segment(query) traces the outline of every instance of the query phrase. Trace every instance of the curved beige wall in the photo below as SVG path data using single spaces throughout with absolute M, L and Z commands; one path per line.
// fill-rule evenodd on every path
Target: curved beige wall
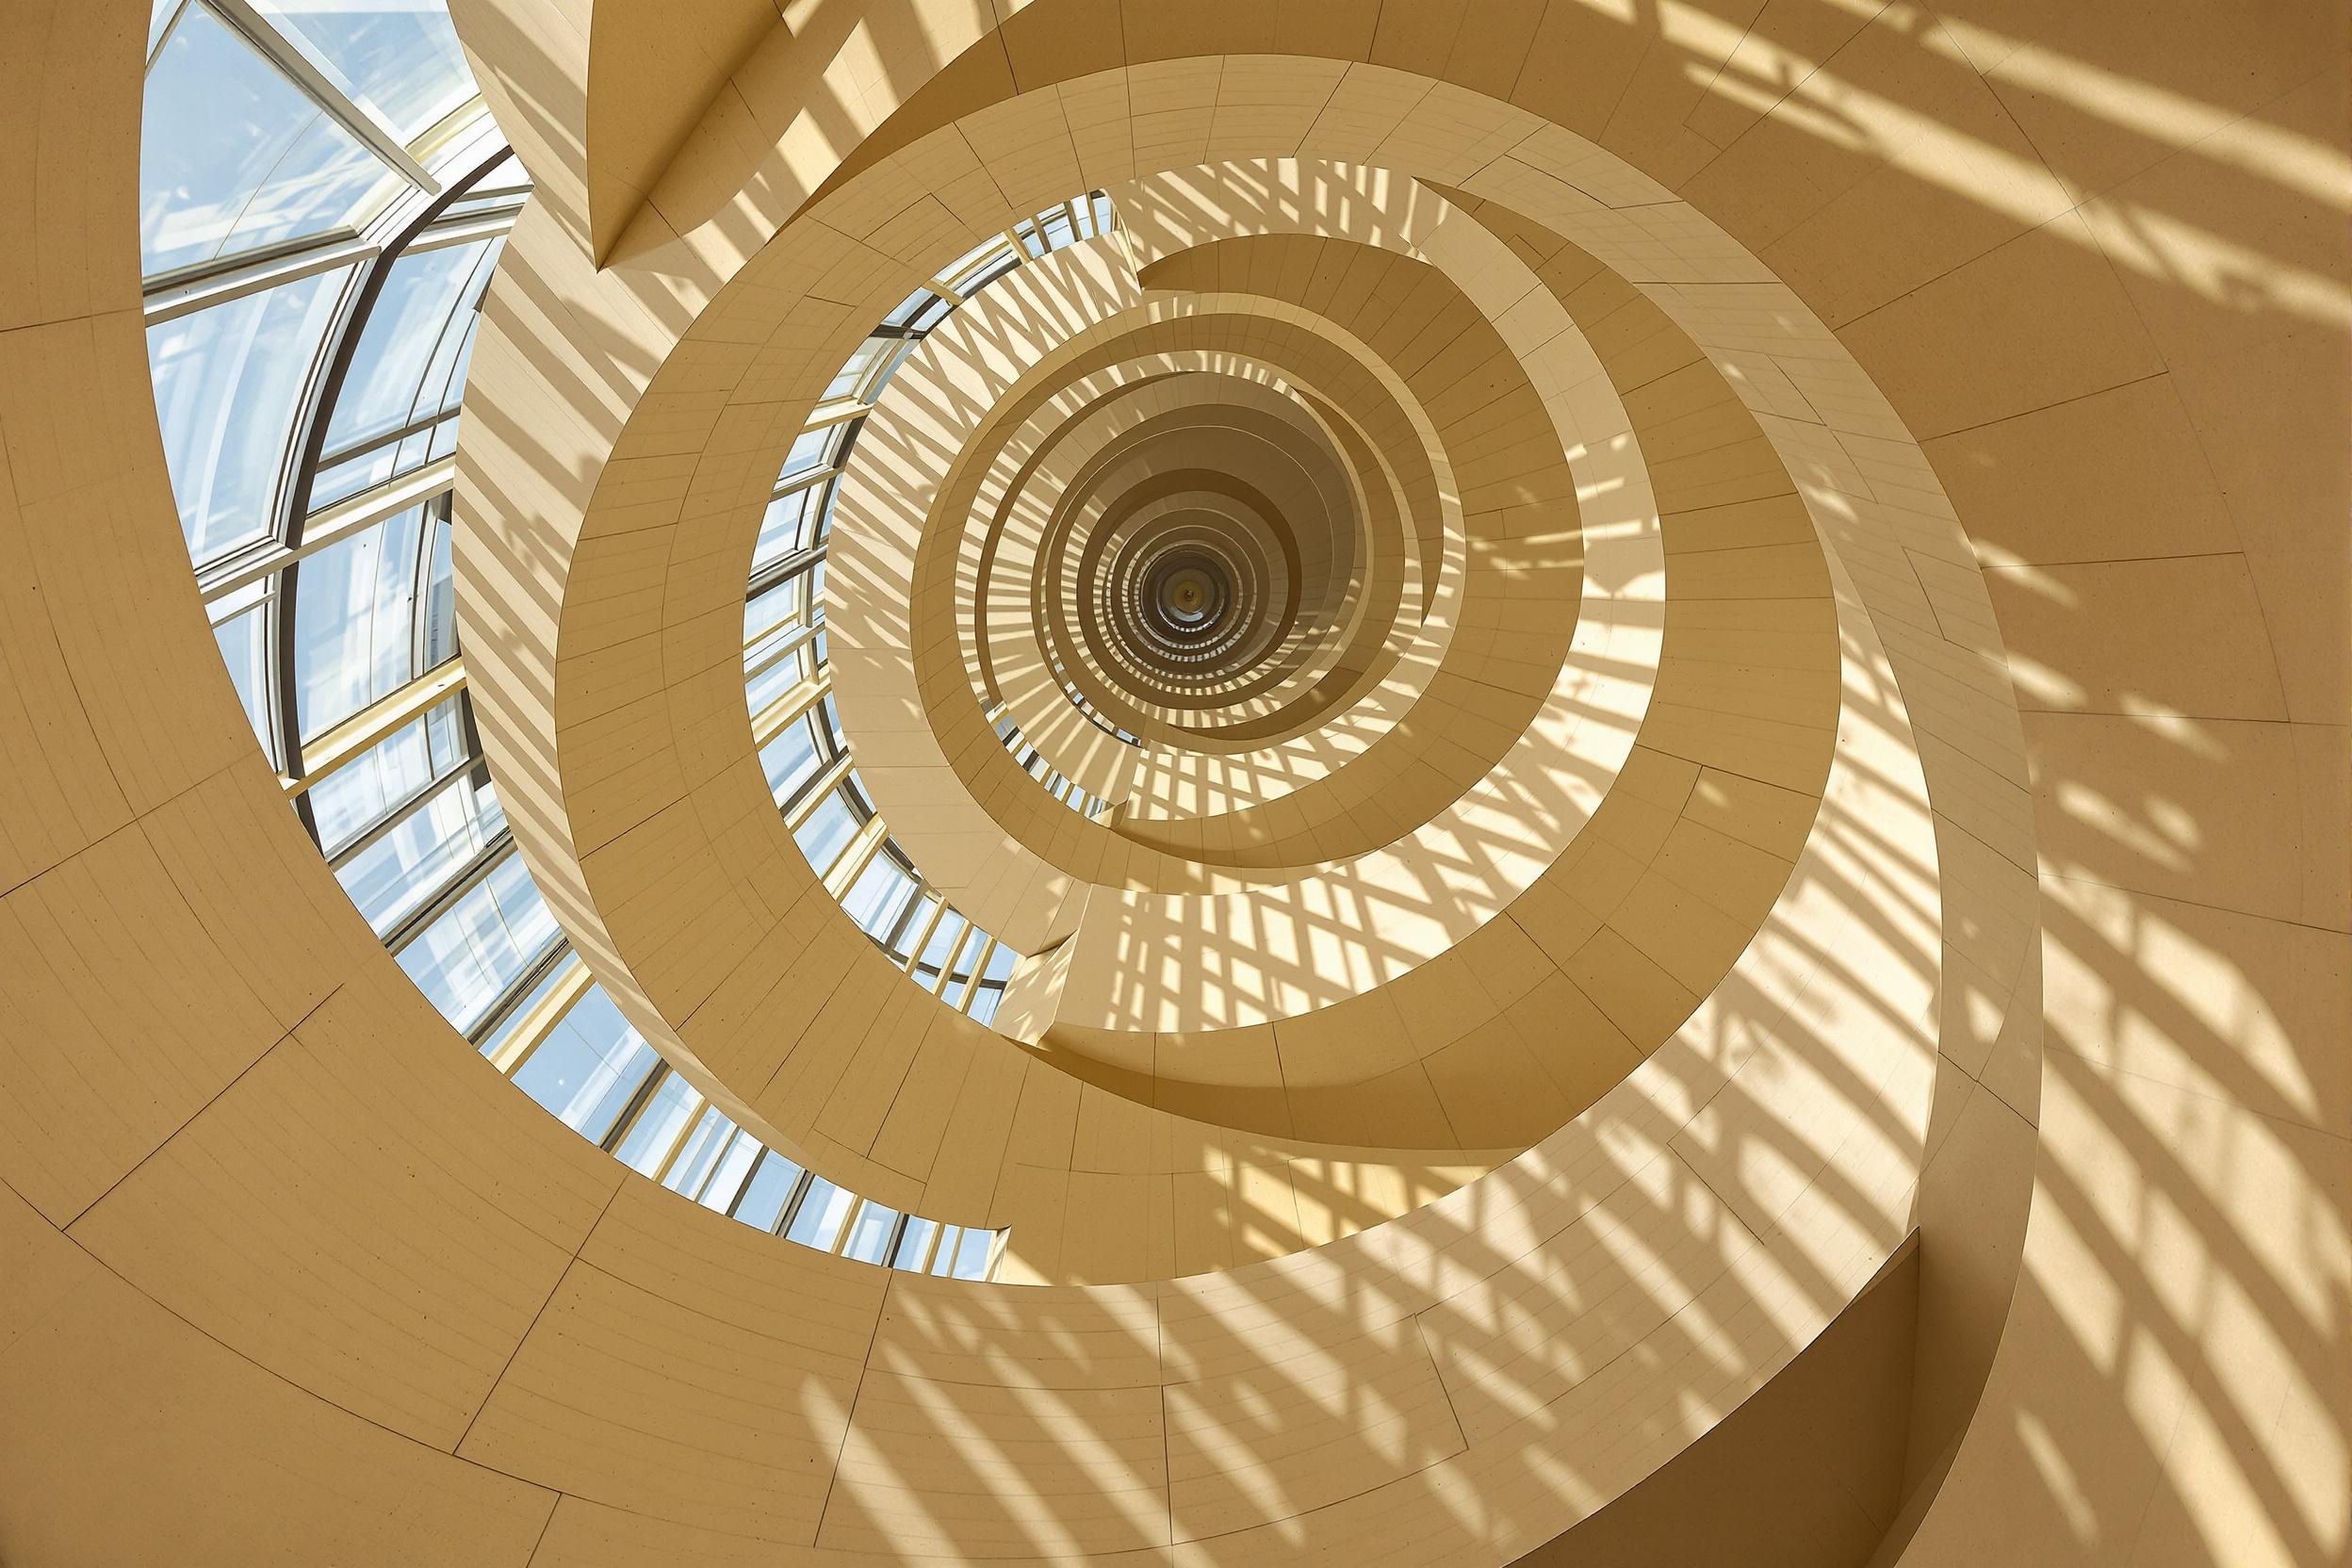
M 855 47 L 793 38 L 805 117 L 761 130 L 791 182 L 701 125 L 639 215 L 740 257 L 819 181 L 820 119 L 874 127 L 939 63 L 954 106 L 1205 47 L 1351 51 L 1521 104 L 1540 166 L 1486 150 L 1494 199 L 1546 224 L 1598 206 L 1619 265 L 1732 376 L 1824 525 L 1854 669 L 1840 746 L 1908 794 L 1913 858 L 1933 852 L 1946 917 L 1925 934 L 1891 1077 L 1862 1092 L 1813 1027 L 1871 1025 L 1870 928 L 1774 997 L 1782 1036 L 1693 1034 L 1537 1152 L 1389 1226 L 1236 1274 L 1133 1289 L 1015 1291 L 913 1282 L 776 1248 L 625 1177 L 494 1080 L 398 977 L 282 808 L 216 662 L 188 580 L 145 398 L 132 200 L 143 6 L 24 4 L 7 14 L 17 76 L 0 109 L 36 225 L 0 282 L 0 648 L 9 671 L 0 978 L 0 1515 L 10 1562 L 748 1560 L 922 1548 L 1229 1562 L 1409 1547 L 1426 1560 L 1508 1561 L 1623 1493 L 1784 1365 L 1916 1217 L 1923 1238 L 1908 1509 L 1883 1551 L 1909 1561 L 2328 1562 L 2345 1550 L 2347 1171 L 2342 17 L 2088 6 L 1623 20 L 1586 6 L 1363 8 L 1291 34 L 1274 12 L 1037 3 L 970 57 L 976 23 L 879 7 Z M 467 430 L 530 428 L 555 459 L 633 398 L 695 263 L 635 292 L 579 272 L 502 277 L 507 322 L 534 330 L 541 400 Z M 503 112 L 560 212 L 561 120 L 581 92 L 531 46 L 589 37 L 588 6 L 461 10 Z M 1825 810 L 1797 897 L 1864 904 L 1916 945 L 1932 890 L 1886 854 L 1884 782 Z M 1156 135 L 1202 138 L 1219 102 L 1260 125 L 1330 87 L 1306 68 L 1165 67 L 1139 84 Z M 1456 88 L 1386 121 L 1400 144 L 1462 154 Z M 1714 276 L 1684 251 L 1695 207 L 1744 248 Z M 1030 105 L 988 122 L 984 155 L 1036 148 Z M 1104 92 L 1055 93 L 1084 125 L 1108 122 Z M 2002 1184 L 2031 1184 L 2020 1264 Z M 2015 675 L 2024 745 L 1990 722 Z

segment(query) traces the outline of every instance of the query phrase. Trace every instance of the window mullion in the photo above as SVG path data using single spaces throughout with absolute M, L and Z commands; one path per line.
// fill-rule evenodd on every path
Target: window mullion
M 665 1059 L 657 1056 L 653 1069 L 649 1070 L 599 1144 L 600 1150 L 609 1154 L 618 1150 L 673 1070 Z
M 300 36 L 279 30 L 247 0 L 205 0 L 206 5 L 317 103 L 327 115 L 416 187 L 433 195 L 441 192 L 441 184 L 376 115 L 351 97 L 329 74 L 331 69 Z
M 828 670 L 799 681 L 753 721 L 755 746 L 763 747 L 820 705 L 830 693 Z
M 199 576 L 200 592 L 206 602 L 215 601 L 278 572 L 290 564 L 351 537 L 410 507 L 431 501 L 448 493 L 454 480 L 454 457 L 441 459 L 315 512 L 303 523 L 301 545 L 290 547 L 275 538 L 260 542 L 254 548 L 222 558 Z
M 223 260 L 161 273 L 159 284 L 151 284 L 142 307 L 145 325 L 153 326 L 348 266 L 361 266 L 372 260 L 384 249 L 377 241 L 344 231 L 322 239 L 315 236 L 287 247 L 236 253 Z
M 511 832 L 502 828 L 491 838 L 433 894 L 385 935 L 383 944 L 395 956 L 453 906 L 467 892 L 483 881 L 514 848 Z
M 502 1043 L 490 1061 L 504 1076 L 514 1077 L 595 984 L 594 978 L 584 962 L 579 962 L 533 1008 Z M 555 970 L 571 951 L 568 942 L 559 942 L 540 964 L 531 966 L 522 996 Z M 472 1034 L 475 1040 L 486 1039 L 511 1016 L 512 1008 L 493 1006 Z
M 843 752 L 835 756 L 829 763 L 807 783 L 783 810 L 787 829 L 797 829 L 826 797 L 848 776 L 852 763 L 848 754 Z
M 858 834 L 824 877 L 824 884 L 837 904 L 846 898 L 851 888 L 879 852 L 887 838 L 887 828 L 881 818 L 876 815 L 866 819 Z
M 933 905 L 920 930 L 908 945 L 906 957 L 898 967 L 911 978 L 922 958 L 923 953 L 940 922 L 948 912 L 949 907 L 944 895 L 932 889 L 934 895 Z
M 281 786 L 289 796 L 304 793 L 318 782 L 357 759 L 384 739 L 465 687 L 467 675 L 462 656 L 445 661 L 313 739 L 306 759 L 310 771 L 282 775 Z M 290 667 L 291 660 L 280 662 Z
M 804 1168 L 794 1181 L 793 1186 L 781 1209 L 771 1233 L 781 1234 L 788 1233 L 813 1187 L 815 1179 L 812 1172 Z
M 441 505 L 429 505 L 423 508 L 414 553 L 410 563 L 410 631 L 408 671 L 411 683 L 420 678 L 432 665 L 428 662 L 431 566 L 442 517 Z
M 432 776 L 426 784 L 335 853 L 328 861 L 331 870 L 338 872 L 408 821 L 447 785 L 475 765 L 478 758 L 467 756 L 460 759 L 448 769 Z
M 963 997 L 956 1005 L 957 1011 L 968 1015 L 972 1003 L 980 993 L 984 971 L 1000 944 L 992 935 L 979 952 L 974 955 L 969 969 L 970 977 Z

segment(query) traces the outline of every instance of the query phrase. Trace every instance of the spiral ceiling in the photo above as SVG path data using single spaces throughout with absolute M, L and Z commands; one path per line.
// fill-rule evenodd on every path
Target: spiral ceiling
M 2352 1386 L 2344 508 L 2347 284 L 2341 8 L 1909 7 L 1054 0 L 452 0 L 409 8 L 261 0 L 29 0 L 0 12 L 29 235 L 0 266 L 0 630 L 9 792 L 0 829 L 0 1560 L 42 1563 L 1662 1563 L 2326 1562 L 2347 1548 Z M 216 116 L 240 186 L 181 145 Z

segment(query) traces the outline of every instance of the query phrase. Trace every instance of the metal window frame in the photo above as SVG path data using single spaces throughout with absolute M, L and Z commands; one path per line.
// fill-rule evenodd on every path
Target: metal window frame
M 298 781 L 306 776 L 303 741 L 298 722 L 299 690 L 292 650 L 311 497 L 320 466 L 326 425 L 350 372 L 368 318 L 395 265 L 413 241 L 429 228 L 441 209 L 466 192 L 498 162 L 502 154 L 482 158 L 441 191 L 347 281 L 325 351 L 306 378 L 288 448 L 299 455 L 282 470 L 272 532 L 286 553 L 272 627 L 278 710 L 273 718 L 280 749 L 278 760 L 283 776 Z M 306 832 L 318 841 L 317 822 L 305 791 L 296 797 L 297 811 Z M 420 614 L 422 595 L 411 608 Z
M 468 892 L 482 883 L 515 847 L 510 829 L 502 827 L 485 841 L 436 891 L 400 920 L 382 939 L 387 952 L 397 956 Z
M 635 1126 L 652 1098 L 674 1070 L 667 1059 L 656 1051 L 653 1065 L 597 1144 L 602 1152 L 616 1158 L 618 1149 Z
M 342 73 L 298 32 L 281 29 L 247 0 L 196 0 L 257 51 L 341 127 L 414 187 L 436 195 L 443 188 L 373 106 L 363 99 L 352 85 L 339 79 Z M 176 14 L 172 26 L 176 28 L 181 18 Z
M 467 1035 L 468 1042 L 480 1048 L 513 1018 L 526 997 L 568 959 L 576 965 L 560 985 L 542 1001 L 533 1016 L 522 1021 L 492 1058 L 493 1066 L 510 1080 L 524 1068 L 596 982 L 586 964 L 566 940 L 555 944 L 545 958 L 528 971 L 525 983 L 511 996 L 502 996 Z
M 449 525 L 454 458 L 437 459 L 312 513 L 308 504 L 319 469 L 432 430 L 449 416 L 448 410 L 329 454 L 323 451 L 324 426 L 340 396 L 353 354 L 394 262 L 407 254 L 505 233 L 514 212 L 495 208 L 434 229 L 436 217 L 511 154 L 504 145 L 445 188 L 397 142 L 369 108 L 339 88 L 306 42 L 281 33 L 246 0 L 180 0 L 155 33 L 151 63 L 192 5 L 203 4 L 412 185 L 361 233 L 341 230 L 150 280 L 145 320 L 152 325 L 340 268 L 352 269 L 303 382 L 279 474 L 269 537 L 198 572 L 199 594 L 210 605 L 254 588 L 258 599 L 237 614 L 267 611 L 265 651 L 276 678 L 263 708 L 284 741 L 287 788 L 316 841 L 308 789 L 447 701 L 458 702 L 460 754 L 328 858 L 337 869 L 380 841 L 469 770 L 488 783 L 460 657 L 426 668 L 431 564 L 438 529 Z M 292 630 L 302 562 L 416 506 L 425 510 L 410 568 L 412 678 L 303 744 L 299 733 Z M 561 931 L 506 984 L 465 1033 L 476 1048 L 511 1023 L 528 998 L 567 964 L 573 967 L 498 1049 L 492 1067 L 512 1081 L 597 982 Z M 727 1125 L 688 1200 L 702 1204 L 743 1142 L 757 1150 L 721 1211 L 734 1217 L 767 1160 L 784 1160 L 795 1172 L 770 1233 L 789 1233 L 819 1178 L 698 1094 L 699 1104 L 662 1151 L 649 1178 L 665 1185 L 688 1142 L 715 1116 Z M 383 939 L 396 957 L 516 853 L 511 832 L 501 826 Z M 950 904 L 917 873 L 859 797 L 848 797 L 861 830 L 835 870 L 855 862 L 843 889 L 883 854 L 915 881 L 914 892 L 893 923 L 893 941 L 931 896 L 923 937 L 910 945 L 910 964 Z M 659 1051 L 597 1144 L 612 1154 L 634 1133 L 677 1070 Z M 819 666 L 783 725 L 804 717 L 836 783 L 849 779 L 850 756 L 814 711 L 830 694 L 829 672 Z M 960 1242 L 973 1229 L 897 1210 L 875 1263 L 893 1269 L 917 1220 L 928 1227 L 915 1270 L 926 1270 L 951 1233 Z M 762 659 L 760 671 L 810 645 L 822 620 L 810 604 L 807 619 Z M 850 1201 L 830 1248 L 843 1253 L 868 1208 L 889 1207 L 842 1186 Z M 903 345 L 878 354 L 867 380 L 885 380 L 921 332 L 877 333 Z M 479 112 L 478 99 L 420 134 L 417 144 L 448 140 Z M 837 449 L 844 459 L 870 403 L 831 414 L 819 423 L 849 423 Z M 824 561 L 823 533 L 777 576 L 814 571 Z M 838 480 L 839 466 L 807 476 L 777 491 Z M 480 288 L 440 329 L 446 335 L 482 297 Z M 996 941 L 990 937 L 972 969 L 973 991 Z M 945 973 L 979 929 L 968 922 Z M 952 309 L 962 298 L 934 286 Z
M 461 747 L 462 755 L 448 767 L 432 773 L 426 781 L 407 796 L 393 804 L 383 815 L 326 858 L 331 871 L 338 872 L 397 829 L 446 788 L 464 776 L 482 768 L 482 760 L 477 749 Z M 447 695 L 422 709 L 409 722 L 427 720 L 440 702 L 449 700 Z M 405 724 L 389 732 L 396 735 Z

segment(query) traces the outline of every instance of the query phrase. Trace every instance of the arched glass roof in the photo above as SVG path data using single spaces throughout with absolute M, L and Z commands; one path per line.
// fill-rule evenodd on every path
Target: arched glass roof
M 546 906 L 514 845 L 476 734 L 454 618 L 450 510 L 459 412 L 480 302 L 530 185 L 483 107 L 439 0 L 158 0 L 149 40 L 140 204 L 151 371 L 183 531 L 221 654 L 288 800 L 354 903 L 419 988 L 496 1068 L 567 1125 L 674 1192 L 797 1242 L 902 1268 L 982 1279 L 1001 1253 L 1001 1234 L 907 1216 L 839 1187 L 751 1136 L 676 1073 L 595 983 Z M 810 862 L 878 941 L 927 899 L 934 914 L 904 965 L 947 1003 L 988 1018 L 1016 956 L 953 930 L 867 812 L 823 691 L 822 509 L 856 423 L 836 416 L 770 514 L 770 533 L 795 503 L 805 523 L 780 547 L 763 535 L 745 627 L 751 692 L 816 694 L 794 710 L 766 710 L 770 780 Z M 867 360 L 842 389 L 870 395 L 889 370 Z M 785 765 L 796 725 L 815 761 Z
M 825 556 L 837 487 L 874 403 L 912 348 L 975 293 L 1029 260 L 1110 231 L 1114 219 L 1108 197 L 1096 190 L 1057 204 L 989 237 L 941 270 L 876 324 L 831 380 L 780 470 L 756 547 L 747 592 L 744 655 L 748 701 L 763 770 L 799 847 L 850 916 L 916 983 L 983 1022 L 991 1021 L 1021 955 L 975 924 L 924 880 L 909 857 L 890 837 L 860 778 L 833 705 L 824 619 Z M 1084 815 L 1097 815 L 1108 807 L 1055 772 L 1001 714 L 997 732 L 1020 763 L 1057 798 Z

